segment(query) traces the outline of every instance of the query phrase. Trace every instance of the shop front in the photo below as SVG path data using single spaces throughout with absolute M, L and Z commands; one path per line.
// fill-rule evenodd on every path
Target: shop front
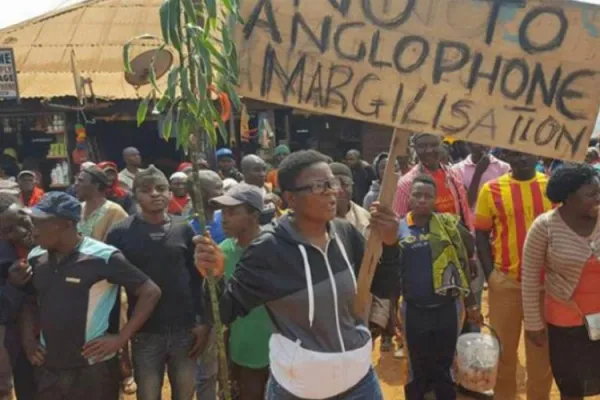
M 15 178 L 21 170 L 30 170 L 35 172 L 38 180 L 38 185 L 47 190 L 63 190 L 69 186 L 72 179 L 71 163 L 69 149 L 73 146 L 69 146 L 67 117 L 65 113 L 44 112 L 10 113 L 0 113 L 0 148 L 2 149 L 1 166 L 6 178 Z

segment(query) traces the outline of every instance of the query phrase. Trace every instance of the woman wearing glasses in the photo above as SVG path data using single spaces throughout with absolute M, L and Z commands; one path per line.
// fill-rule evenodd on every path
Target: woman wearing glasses
M 291 212 L 281 218 L 276 226 L 269 227 L 248 247 L 221 297 L 221 317 L 226 324 L 249 313 L 255 307 L 265 305 L 274 326 L 274 332 L 270 340 L 271 377 L 267 389 L 267 399 L 322 399 L 334 397 L 338 399 L 383 399 L 377 378 L 371 366 L 371 336 L 362 319 L 353 314 L 353 303 L 357 289 L 357 277 L 364 250 L 364 240 L 362 234 L 346 221 L 336 219 L 336 191 L 339 187 L 339 180 L 335 179 L 324 155 L 314 151 L 301 151 L 289 155 L 279 166 L 278 180 Z M 399 289 L 397 232 L 398 224 L 394 212 L 375 203 L 371 218 L 371 229 L 378 231 L 384 243 L 384 250 L 372 287 L 373 294 L 388 299 Z M 206 238 L 197 237 L 196 263 L 200 272 L 204 274 L 211 270 L 218 275 L 222 273 L 223 257 L 216 245 Z

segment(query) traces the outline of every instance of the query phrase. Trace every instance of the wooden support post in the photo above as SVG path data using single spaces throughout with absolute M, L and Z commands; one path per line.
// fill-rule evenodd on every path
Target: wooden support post
M 354 310 L 357 316 L 362 317 L 367 315 L 368 310 L 366 309 L 370 302 L 371 295 L 370 290 L 376 267 L 380 259 L 382 252 L 382 243 L 379 235 L 375 232 L 371 231 L 367 241 L 358 279 L 358 291 L 355 299 Z M 378 201 L 382 204 L 390 206 L 392 205 L 396 191 L 395 161 L 398 156 L 405 156 L 408 152 L 408 143 L 411 133 L 410 131 L 395 128 L 390 146 L 388 160 L 392 162 L 387 163 L 382 180 L 380 192 Z

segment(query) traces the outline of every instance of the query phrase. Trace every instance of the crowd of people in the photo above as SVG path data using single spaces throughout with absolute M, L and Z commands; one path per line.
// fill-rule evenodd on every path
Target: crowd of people
M 285 144 L 277 147 L 270 163 L 250 153 L 237 166 L 232 149 L 217 149 L 214 171 L 205 160 L 196 165 L 183 162 L 169 178 L 152 164 L 145 168 L 138 149 L 125 148 L 121 172 L 113 161 L 83 163 L 73 185 L 64 192 L 42 192 L 35 171 L 2 171 L 0 191 L 0 399 L 9 399 L 13 391 L 18 400 L 108 400 L 135 393 L 140 400 L 160 399 L 165 375 L 175 400 L 217 400 L 220 386 L 213 310 L 205 279 L 210 273 L 218 278 L 220 319 L 227 327 L 227 348 L 233 393 L 238 400 L 335 399 L 384 399 L 371 359 L 375 339 L 380 338 L 380 351 L 392 351 L 397 337 L 396 357 L 407 358 L 410 368 L 404 396 L 409 400 L 457 398 L 457 390 L 475 398 L 516 399 L 518 349 L 524 328 L 528 400 L 549 400 L 553 380 L 566 400 L 600 394 L 600 257 L 600 153 L 592 147 L 584 164 L 561 163 L 518 152 L 467 144 L 462 158 L 445 148 L 440 137 L 430 134 L 414 134 L 411 155 L 392 160 L 383 152 L 370 165 L 353 149 L 340 163 L 314 150 L 291 152 Z M 453 374 L 457 339 L 462 332 L 478 332 L 483 324 L 482 293 L 488 288 L 489 323 L 502 345 L 494 391 L 476 394 L 460 386 Z M 354 302 L 365 239 L 376 231 L 384 246 L 371 286 L 372 302 L 369 315 L 355 315 Z M 393 162 L 398 180 L 394 203 L 390 206 L 377 202 L 386 164 Z M 191 175 L 197 171 L 201 197 L 197 200 Z

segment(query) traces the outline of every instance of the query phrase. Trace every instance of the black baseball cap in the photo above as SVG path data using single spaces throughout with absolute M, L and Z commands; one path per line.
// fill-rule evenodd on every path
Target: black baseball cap
M 264 202 L 263 195 L 259 188 L 256 186 L 245 183 L 239 183 L 228 190 L 224 195 L 214 198 L 210 202 L 211 204 L 222 207 L 233 207 L 246 204 L 262 212 L 264 207 Z

